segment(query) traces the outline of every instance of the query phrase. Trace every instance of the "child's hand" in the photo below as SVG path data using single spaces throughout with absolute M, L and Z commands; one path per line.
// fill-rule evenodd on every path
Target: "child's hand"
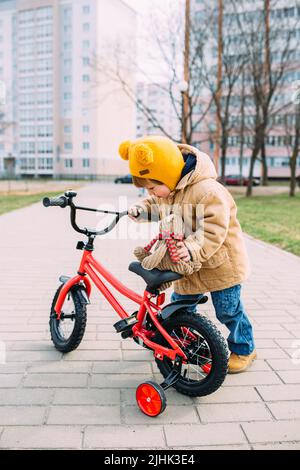
M 128 215 L 131 220 L 137 221 L 138 217 L 142 211 L 142 209 L 136 206 L 134 206 L 128 209 Z
M 177 248 L 178 248 L 177 252 L 180 259 L 186 262 L 191 261 L 191 257 L 189 252 L 187 248 L 184 243 L 185 242 L 177 242 Z

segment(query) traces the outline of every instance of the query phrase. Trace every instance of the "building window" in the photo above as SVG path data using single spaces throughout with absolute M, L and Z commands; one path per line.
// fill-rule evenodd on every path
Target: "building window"
M 53 168 L 53 159 L 51 158 L 38 158 L 38 169 L 45 170 L 52 170 Z
M 67 134 L 71 134 L 72 130 L 72 127 L 70 126 L 64 126 L 64 133 Z
M 35 154 L 35 143 L 33 142 L 23 142 L 21 143 L 20 144 L 20 153 L 23 154 Z
M 89 133 L 90 131 L 90 126 L 86 125 L 84 126 L 83 127 L 83 133 Z
M 88 57 L 83 57 L 83 65 L 85 66 L 90 65 L 90 58 Z
M 90 167 L 90 163 L 89 159 L 83 159 L 83 168 L 88 168 Z
M 19 16 L 18 14 L 19 19 L 19 23 L 29 23 L 33 21 L 34 17 L 34 10 L 26 10 L 19 12 Z
M 72 144 L 73 143 L 67 142 L 65 143 L 64 144 L 64 149 L 68 151 L 72 150 L 73 147 Z
M 64 66 L 67 68 L 71 68 L 72 64 L 72 59 L 64 59 Z
M 47 37 L 52 36 L 53 33 L 52 26 L 51 24 L 46 24 L 48 25 L 39 26 L 36 30 L 37 37 Z
M 64 96 L 64 100 L 67 101 L 73 100 L 72 99 L 72 93 L 68 92 L 65 92 L 63 96 Z
M 72 15 L 72 8 L 65 8 L 63 11 L 64 19 L 71 19 Z
M 83 83 L 84 82 L 86 83 L 90 82 L 90 76 L 86 74 L 82 76 Z
M 89 150 L 90 148 L 90 143 L 88 142 L 84 142 L 83 145 L 83 150 Z
M 35 170 L 35 159 L 33 158 L 23 158 L 21 159 L 20 160 L 20 168 L 23 170 Z
M 73 160 L 71 159 L 66 159 L 65 162 L 65 167 L 68 168 L 73 168 Z
M 88 23 L 84 23 L 83 26 L 83 31 L 85 32 L 89 32 L 90 30 L 90 24 Z
M 84 14 L 89 14 L 90 12 L 90 7 L 89 5 L 85 5 L 85 7 L 84 5 L 82 9 L 83 13 Z
M 52 53 L 53 47 L 53 45 L 51 41 L 46 41 L 48 42 L 41 42 L 37 44 L 37 52 L 39 55 L 48 54 Z
M 36 12 L 36 17 L 38 21 L 42 21 L 52 19 L 53 14 L 53 10 L 51 6 L 47 7 L 45 7 L 37 9 Z
M 71 50 L 72 48 L 72 43 L 71 41 L 68 41 L 64 42 L 64 49 L 67 50 Z
M 38 132 L 37 136 L 40 137 L 53 137 L 53 127 L 51 126 L 39 126 L 38 128 Z
M 38 145 L 38 149 L 37 147 L 38 153 L 48 154 L 52 154 L 53 152 L 53 147 L 51 142 L 39 142 Z
M 88 40 L 84 40 L 82 44 L 83 48 L 85 49 L 89 49 L 90 47 L 90 41 Z

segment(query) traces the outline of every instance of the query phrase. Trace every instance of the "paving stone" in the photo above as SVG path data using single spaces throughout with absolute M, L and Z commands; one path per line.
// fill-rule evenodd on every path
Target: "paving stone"
M 265 422 L 249 423 L 243 423 L 242 427 L 248 439 L 252 443 L 271 443 L 289 441 L 300 441 L 300 420 L 296 421 Z
M 74 406 L 76 405 L 68 406 L 51 406 L 46 424 L 60 424 L 65 425 L 72 424 L 80 424 L 84 425 L 91 424 L 120 424 L 120 410 L 119 406 L 94 406 L 86 405 Z
M 273 384 L 280 384 L 282 383 L 278 377 L 275 373 L 271 371 L 255 372 L 248 372 L 247 373 L 227 375 L 225 382 L 225 386 L 238 386 L 245 385 L 249 386 L 250 385 L 254 386 L 260 384 L 260 385 Z
M 278 371 L 292 370 L 299 371 L 300 373 L 300 361 L 294 361 L 289 357 L 285 359 L 269 359 L 267 360 L 268 364 L 273 368 L 271 369 Z
M 270 413 L 266 408 L 264 404 L 260 403 L 241 403 L 219 404 L 213 403 L 215 404 L 204 404 L 198 407 L 198 410 L 200 417 L 202 423 L 223 422 L 232 422 L 255 421 L 265 421 L 272 418 Z
M 231 424 L 224 423 L 220 424 L 209 424 L 205 425 L 201 424 L 197 425 L 164 425 L 167 444 L 169 446 L 201 446 L 235 444 L 246 444 L 246 439 L 244 433 L 238 424 Z
M 4 389 L 0 390 L 0 406 L 7 405 L 46 405 L 50 403 L 52 399 L 54 391 L 40 388 L 38 389 L 11 389 L 8 391 Z
M 243 387 L 239 386 L 233 387 L 229 387 L 223 386 L 213 393 L 213 394 L 202 397 L 197 397 L 193 399 L 195 403 L 199 405 L 203 404 L 228 403 L 237 403 L 260 402 L 261 399 L 254 387 L 249 387 L 245 386 Z
M 278 371 L 277 374 L 280 378 L 285 384 L 300 384 L 300 371 L 298 370 L 293 370 L 289 371 Z
M 95 362 L 93 368 L 93 373 L 98 374 L 119 374 L 120 372 L 123 374 L 152 374 L 151 364 L 148 362 L 132 362 L 126 361 L 114 362 L 111 361 L 107 362 Z
M 31 425 L 39 425 L 43 424 L 45 416 L 46 408 L 41 406 L 2 406 L 0 416 L 0 425 L 14 426 Z
M 268 403 L 268 407 L 271 411 L 274 416 L 277 420 L 292 420 L 299 419 L 300 421 L 300 401 L 279 401 L 272 403 Z
M 91 387 L 108 388 L 121 388 L 119 389 L 128 388 L 135 388 L 142 382 L 152 379 L 152 374 L 143 374 L 145 375 L 119 373 L 121 374 L 93 374 L 91 382 Z
M 164 412 L 155 418 L 155 422 L 151 423 L 153 425 L 165 424 L 188 423 L 199 423 L 199 417 L 196 410 L 196 407 L 185 405 L 187 406 L 183 406 L 177 405 L 176 406 L 168 405 Z M 142 413 L 137 406 L 125 406 L 122 412 L 123 419 L 126 424 L 142 424 L 147 425 L 149 422 L 149 417 Z
M 0 448 L 5 449 L 57 449 L 61 448 L 66 449 L 80 449 L 82 440 L 82 432 L 80 427 L 70 426 L 12 426 L 5 429 L 0 440 Z
M 163 428 L 162 426 L 157 426 L 153 429 L 151 425 L 128 426 L 122 425 L 120 426 L 87 426 L 84 437 L 84 448 L 92 448 L 125 449 L 139 448 L 144 449 L 165 448 L 165 444 Z
M 0 388 L 6 389 L 4 388 L 10 388 L 19 386 L 20 383 L 22 379 L 23 375 L 18 374 L 14 374 L 10 373 L 12 374 L 0 374 Z
M 117 349 L 115 350 L 90 350 L 92 351 L 84 350 L 77 350 L 70 353 L 64 357 L 64 361 L 105 361 L 103 360 L 112 361 L 121 361 L 121 351 Z
M 103 389 L 79 389 L 73 388 L 71 389 L 67 388 L 65 389 L 55 389 L 55 395 L 53 401 L 53 405 L 120 405 L 120 390 L 107 388 Z
M 281 385 L 257 386 L 256 388 L 258 392 L 264 401 L 281 401 L 285 400 L 290 401 L 300 400 L 300 385 L 288 385 Z
M 7 361 L 10 362 L 24 362 L 47 361 L 56 361 L 62 358 L 62 354 L 60 352 L 56 351 L 52 350 L 54 351 L 24 351 L 12 352 L 8 351 L 7 354 Z
M 25 379 L 24 383 L 24 387 L 47 387 L 51 388 L 72 387 L 86 387 L 88 378 L 87 374 L 54 374 L 56 373 L 46 374 L 41 373 L 37 374 L 29 374 Z

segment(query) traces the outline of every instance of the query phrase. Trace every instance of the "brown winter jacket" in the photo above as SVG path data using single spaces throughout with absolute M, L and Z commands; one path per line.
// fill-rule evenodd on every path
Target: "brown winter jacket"
M 193 260 L 201 262 L 201 269 L 193 274 L 174 283 L 174 291 L 180 294 L 195 294 L 222 290 L 240 283 L 248 277 L 250 269 L 248 257 L 240 225 L 237 218 L 237 207 L 232 197 L 226 188 L 216 180 L 217 174 L 214 166 L 209 156 L 188 145 L 182 144 L 178 146 L 183 154 L 188 153 L 195 154 L 197 161 L 195 169 L 183 177 L 167 199 L 154 196 L 148 197 L 140 204 L 146 212 L 153 214 L 160 218 L 172 211 L 177 211 L 180 207 L 184 222 L 186 235 L 184 242 L 189 250 Z

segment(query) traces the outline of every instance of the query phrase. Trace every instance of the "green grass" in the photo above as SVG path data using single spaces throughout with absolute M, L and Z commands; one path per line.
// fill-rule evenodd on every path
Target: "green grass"
M 238 218 L 241 224 L 243 231 L 254 237 L 273 244 L 297 255 L 300 256 L 300 192 L 293 199 L 286 194 L 270 196 L 256 196 L 251 198 L 239 197 L 235 198 L 238 208 Z
M 32 204 L 40 201 L 46 196 L 51 196 L 53 197 L 61 194 L 61 190 L 60 192 L 52 192 L 24 195 L 17 195 L 13 194 L 9 195 L 4 195 L 0 194 L 0 215 Z

